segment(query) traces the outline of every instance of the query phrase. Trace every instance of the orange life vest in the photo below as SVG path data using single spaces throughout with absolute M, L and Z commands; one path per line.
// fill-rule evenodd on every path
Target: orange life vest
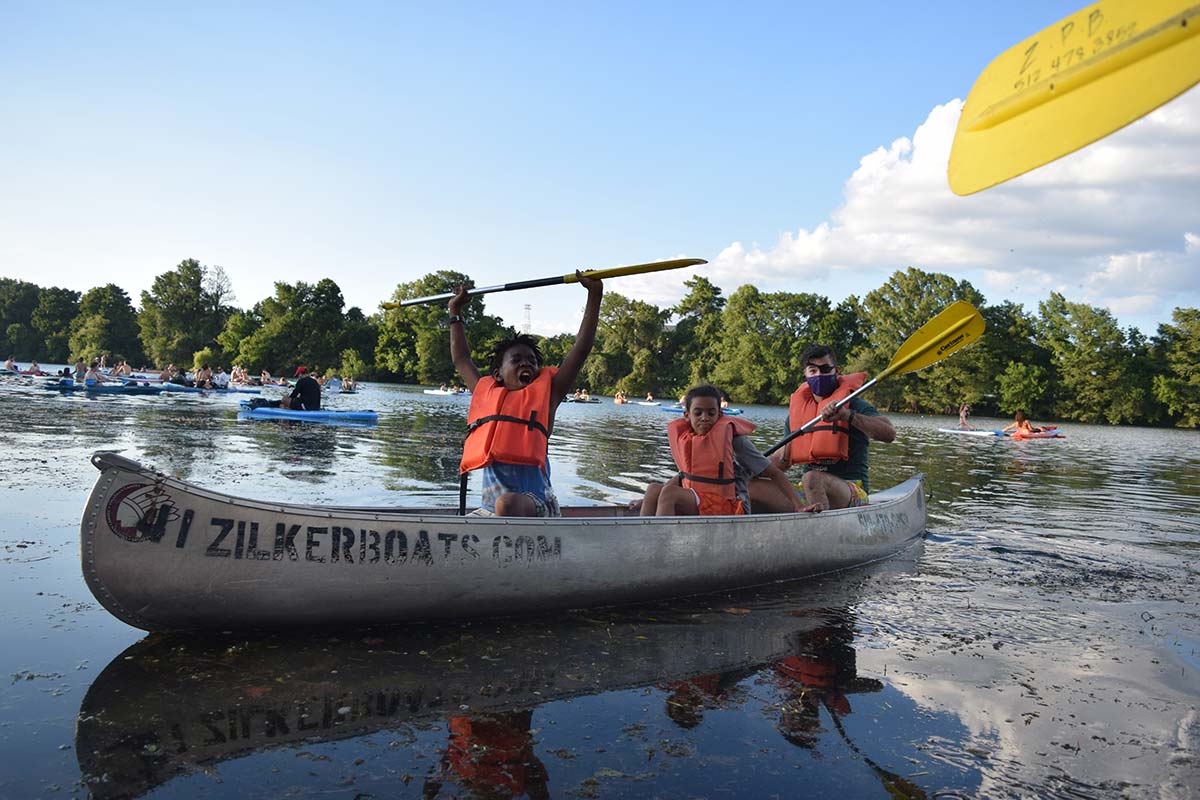
M 701 492 L 715 493 L 728 498 L 735 498 L 733 436 L 749 434 L 756 428 L 754 424 L 744 419 L 722 415 L 709 431 L 702 436 L 695 433 L 686 417 L 671 422 L 667 427 L 671 452 L 682 476 L 682 486 Z
M 520 390 L 510 391 L 499 381 L 489 376 L 481 377 L 474 388 L 468 412 L 468 433 L 460 466 L 460 474 L 479 469 L 495 462 L 531 465 L 545 468 L 549 432 L 548 427 L 553 380 L 558 368 L 544 367 L 529 385 Z
M 788 447 L 788 458 L 791 463 L 798 464 L 818 463 L 827 464 L 848 459 L 850 426 L 836 419 L 831 422 L 821 422 L 808 431 L 792 440 Z M 788 416 L 790 430 L 795 430 L 820 415 L 820 408 L 828 402 L 843 399 L 862 386 L 867 377 L 866 373 L 843 374 L 833 394 L 818 402 L 806 381 L 791 395 Z

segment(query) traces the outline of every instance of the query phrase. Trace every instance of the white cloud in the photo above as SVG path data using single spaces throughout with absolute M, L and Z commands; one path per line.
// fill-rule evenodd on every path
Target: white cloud
M 894 271 L 910 265 L 971 280 L 993 302 L 1009 299 L 1031 306 L 1055 289 L 1069 298 L 1109 308 L 1124 321 L 1147 325 L 1152 319 L 1165 320 L 1176 305 L 1200 306 L 1200 93 L 1192 90 L 1145 118 L 1084 149 L 1005 184 L 966 198 L 954 196 L 947 185 L 946 165 L 962 102 L 957 100 L 935 107 L 915 133 L 865 155 L 844 186 L 844 204 L 817 226 L 782 233 L 772 246 L 734 241 L 719 254 L 705 273 L 728 293 L 750 281 L 763 290 L 786 290 L 820 280 L 830 298 L 841 299 L 834 287 L 851 285 L 859 295 L 876 287 Z M 633 296 L 661 304 L 677 302 L 683 291 L 678 282 L 650 279 L 629 287 Z

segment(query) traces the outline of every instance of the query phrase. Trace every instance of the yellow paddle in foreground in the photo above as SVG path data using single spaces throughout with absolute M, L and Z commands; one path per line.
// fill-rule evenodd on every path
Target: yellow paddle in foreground
M 703 259 L 690 258 L 656 262 L 603 269 L 582 271 L 581 276 L 602 279 L 682 268 L 708 263 Z M 472 296 L 490 293 L 548 286 L 577 282 L 578 278 L 574 272 L 566 275 L 522 281 L 486 287 L 476 287 L 468 290 L 468 296 Z M 409 299 L 398 302 L 381 302 L 381 307 L 388 309 L 449 300 L 456 295 L 452 292 Z
M 948 176 L 951 189 L 958 195 L 969 195 L 1022 174 L 1072 152 L 1140 118 L 1200 81 L 1200 0 L 1102 0 L 1067 17 L 1001 54 L 984 69 L 970 92 L 959 121 L 949 159 Z
M 879 375 L 863 384 L 860 388 L 835 404 L 839 409 L 870 388 L 894 374 L 912 372 L 934 364 L 979 338 L 985 330 L 985 323 L 979 311 L 968 302 L 956 301 L 930 320 L 907 339 L 895 354 L 887 367 Z M 790 433 L 763 454 L 768 456 L 822 421 L 822 417 L 818 416 Z

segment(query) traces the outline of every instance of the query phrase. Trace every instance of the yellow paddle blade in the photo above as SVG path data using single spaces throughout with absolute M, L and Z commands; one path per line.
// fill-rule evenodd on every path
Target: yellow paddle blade
M 1077 12 L 1004 52 L 986 67 L 969 93 L 956 131 L 948 166 L 949 185 L 956 194 L 968 195 L 997 184 L 1052 161 L 1097 140 L 1143 116 L 1200 81 L 1200 2 L 1196 0 L 1103 0 Z
M 617 267 L 605 269 L 583 270 L 582 276 L 603 279 L 660 271 L 669 270 L 708 263 L 705 259 L 688 258 Z M 571 273 L 562 277 L 564 283 L 577 282 L 576 273 Z
M 968 302 L 956 301 L 930 320 L 908 338 L 896 353 L 886 369 L 875 379 L 877 383 L 892 374 L 916 371 L 935 363 L 979 338 L 985 330 L 985 323 L 979 311 Z

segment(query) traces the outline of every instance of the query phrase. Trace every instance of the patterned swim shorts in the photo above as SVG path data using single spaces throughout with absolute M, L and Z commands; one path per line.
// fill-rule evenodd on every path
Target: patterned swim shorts
M 851 497 L 848 507 L 853 508 L 869 505 L 869 497 L 867 493 L 864 489 L 861 481 L 855 480 L 853 481 L 844 481 L 850 490 Z M 807 500 L 805 494 L 802 484 L 795 484 L 795 488 L 801 499 L 802 504 L 807 504 Z

